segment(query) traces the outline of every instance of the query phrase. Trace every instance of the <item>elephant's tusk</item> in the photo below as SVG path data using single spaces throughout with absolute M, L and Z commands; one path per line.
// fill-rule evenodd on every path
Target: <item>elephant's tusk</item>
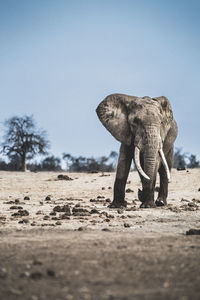
M 135 147 L 135 151 L 134 155 L 136 167 L 138 171 L 142 176 L 148 180 L 150 180 L 150 179 L 145 173 L 142 169 L 141 165 L 140 164 L 140 151 L 138 147 Z
M 168 165 L 163 151 L 161 147 L 161 149 L 159 151 L 162 161 L 163 164 L 167 175 L 168 183 L 170 180 L 170 173 Z

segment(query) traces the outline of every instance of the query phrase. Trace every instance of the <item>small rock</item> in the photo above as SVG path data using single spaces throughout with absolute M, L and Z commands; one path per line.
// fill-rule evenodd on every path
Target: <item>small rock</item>
M 71 215 L 71 213 L 69 205 L 59 206 L 60 205 L 56 206 L 53 208 L 54 213 L 55 212 L 64 212 L 69 214 L 67 215 Z
M 103 228 L 102 231 L 109 232 L 111 230 L 108 228 Z
M 69 215 L 65 213 L 66 214 L 61 215 L 61 219 L 66 219 L 70 220 L 70 219 Z
M 131 227 L 130 224 L 126 223 L 124 223 L 124 227 L 127 228 Z
M 25 196 L 24 199 L 25 200 L 30 200 L 30 197 L 29 196 Z
M 67 175 L 66 175 L 61 174 L 57 176 L 58 180 L 65 180 L 70 181 L 74 179 L 71 178 Z
M 90 202 L 96 202 L 96 199 L 90 199 Z
M 46 196 L 45 200 L 48 201 L 52 200 L 51 199 L 51 197 L 50 196 Z
M 48 269 L 47 271 L 47 275 L 51 277 L 55 277 L 55 271 L 51 269 Z
M 58 221 L 54 224 L 58 225 L 62 225 L 63 224 L 59 221 Z
M 17 204 L 21 201 L 19 199 L 15 199 L 14 203 L 15 202 Z
M 80 227 L 76 230 L 80 231 L 83 231 L 83 227 Z
M 134 192 L 132 189 L 128 188 L 127 190 L 126 188 L 126 193 L 130 193 Z
M 21 216 L 28 216 L 29 214 L 30 213 L 26 210 L 19 210 L 18 212 L 11 215 L 12 216 L 16 217 Z
M 108 197 L 105 201 L 108 203 L 111 203 L 111 199 L 109 198 Z
M 5 268 L 1 268 L 0 271 L 0 279 L 6 279 L 7 277 L 7 269 Z
M 43 274 L 41 272 L 37 271 L 38 272 L 34 272 L 30 274 L 30 278 L 34 280 L 38 280 L 42 278 Z
M 200 188 L 197 190 L 200 191 Z
M 26 271 L 22 273 L 21 272 L 20 277 L 25 278 L 29 278 L 30 276 L 30 272 Z
M 186 235 L 200 235 L 200 229 L 188 229 L 190 230 L 186 231 Z
M 23 219 L 18 222 L 20 224 L 28 224 L 29 222 L 29 220 L 27 219 Z
M 56 214 L 56 212 L 54 211 L 52 212 L 50 212 L 49 215 L 50 215 L 53 216 L 51 215 L 55 216 Z
M 40 260 L 36 259 L 34 259 L 32 263 L 34 265 L 42 265 L 42 262 Z
M 99 211 L 98 210 L 94 208 L 94 210 L 93 208 L 90 212 L 90 214 L 99 214 Z
M 104 199 L 106 197 L 102 196 L 98 195 L 100 196 L 97 196 L 97 199 Z
M 108 189 L 112 189 L 113 188 L 109 186 Z
M 117 210 L 118 214 L 122 214 L 123 213 L 123 209 L 119 209 Z
M 10 209 L 19 209 L 17 210 L 23 209 L 23 207 L 14 205 L 15 206 L 11 206 Z
M 90 213 L 87 209 L 79 207 L 77 208 L 78 207 L 74 207 L 72 210 L 73 215 L 76 216 L 90 216 Z
M 48 220 L 50 217 L 47 215 L 46 214 L 43 218 L 43 220 Z

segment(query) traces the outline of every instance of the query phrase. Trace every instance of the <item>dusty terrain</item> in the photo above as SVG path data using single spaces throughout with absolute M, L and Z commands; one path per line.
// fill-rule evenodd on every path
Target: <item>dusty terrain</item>
M 125 210 L 111 209 L 107 207 L 112 198 L 114 178 L 115 174 L 101 173 L 89 174 L 61 173 L 69 176 L 72 180 L 58 180 L 58 173 L 30 173 L 0 172 L 0 299 L 29 299 L 33 300 L 46 299 L 180 299 L 200 299 L 200 235 L 185 235 L 189 229 L 200 229 L 200 168 L 187 171 L 172 171 L 172 181 L 169 187 L 168 206 L 150 209 L 139 209 L 140 203 L 137 198 L 137 192 L 140 185 L 139 178 L 136 172 L 131 172 L 128 179 L 126 198 L 129 204 Z

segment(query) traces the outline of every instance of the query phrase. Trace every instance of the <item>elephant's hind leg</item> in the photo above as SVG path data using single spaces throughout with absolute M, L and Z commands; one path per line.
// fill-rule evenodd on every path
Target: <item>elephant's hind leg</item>
M 120 148 L 120 154 L 119 156 L 117 169 L 115 181 L 114 186 L 114 197 L 113 201 L 110 205 L 109 207 L 112 208 L 118 208 L 122 206 L 127 206 L 127 202 L 125 200 L 125 188 L 130 168 L 132 159 L 133 157 L 133 151 L 132 149 L 133 147 L 122 144 Z

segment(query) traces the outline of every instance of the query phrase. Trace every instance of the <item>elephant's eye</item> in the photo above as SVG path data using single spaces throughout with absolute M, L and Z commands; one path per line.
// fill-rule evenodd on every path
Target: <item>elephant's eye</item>
M 141 120 L 137 117 L 134 118 L 134 123 L 139 124 L 141 123 Z

